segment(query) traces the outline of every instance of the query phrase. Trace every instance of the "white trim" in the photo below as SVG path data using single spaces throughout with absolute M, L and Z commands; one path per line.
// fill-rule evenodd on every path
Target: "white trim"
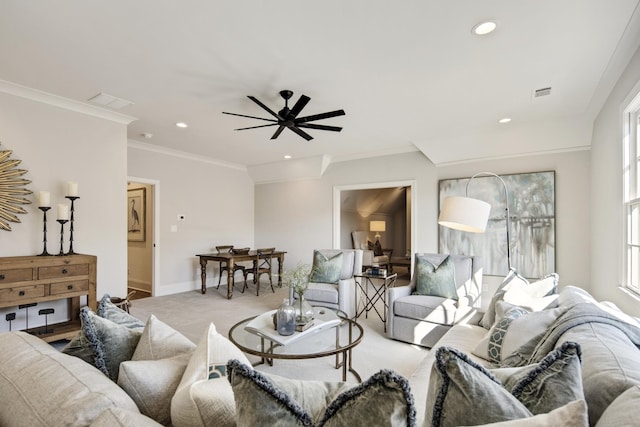
M 401 154 L 413 152 L 421 152 L 421 150 L 414 145 L 402 147 L 385 149 L 373 151 L 363 151 L 356 154 L 338 155 L 334 155 L 330 157 L 330 162 L 335 163 L 369 158 L 376 157 L 380 157 L 398 154 Z
M 500 160 L 523 157 L 527 157 L 539 155 L 547 155 L 581 151 L 587 151 L 591 150 L 591 145 L 586 146 L 579 146 L 559 149 L 547 150 L 542 150 L 538 151 L 506 155 L 481 157 L 463 160 L 459 160 L 434 164 L 437 167 L 446 167 L 456 165 L 466 164 L 478 162 L 484 162 L 494 160 Z
M 156 296 L 156 291 L 159 287 L 158 284 L 160 281 L 160 259 L 159 255 L 160 239 L 160 181 L 152 179 L 138 177 L 128 176 L 127 180 L 133 182 L 150 185 L 153 196 L 153 214 L 152 257 L 152 269 L 151 290 L 152 296 Z
M 191 153 L 150 144 L 128 139 L 128 148 L 132 148 L 147 151 L 158 153 L 180 158 L 212 164 L 218 166 L 225 167 L 247 172 L 246 166 L 240 164 L 223 161 L 204 156 L 198 155 Z
M 395 181 L 372 183 L 355 184 L 347 185 L 338 185 L 333 187 L 333 249 L 339 249 L 341 240 L 340 235 L 341 197 L 341 191 L 381 188 L 411 187 L 411 235 L 409 244 L 411 252 L 411 260 L 413 260 L 413 255 L 416 249 L 417 223 L 417 180 L 404 180 L 402 181 Z
M 78 101 L 66 98 L 35 89 L 20 85 L 4 80 L 0 80 L 0 92 L 6 93 L 12 95 L 72 111 L 83 114 L 104 119 L 122 124 L 127 125 L 134 121 L 139 120 L 135 117 L 109 110 Z

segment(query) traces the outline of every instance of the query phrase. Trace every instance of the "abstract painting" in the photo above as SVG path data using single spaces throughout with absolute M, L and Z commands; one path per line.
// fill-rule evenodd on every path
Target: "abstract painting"
M 511 263 L 518 273 L 528 278 L 539 278 L 556 271 L 555 260 L 555 171 L 500 175 L 505 182 L 509 194 L 511 255 Z M 444 253 L 482 256 L 484 268 L 483 274 L 494 276 L 505 276 L 508 270 L 507 263 L 505 195 L 504 187 L 497 177 L 478 175 L 469 185 L 468 196 L 487 202 L 492 205 L 486 231 L 482 233 L 470 233 L 439 226 L 439 252 Z M 465 190 L 470 178 L 439 180 L 439 209 L 447 196 L 465 196 Z

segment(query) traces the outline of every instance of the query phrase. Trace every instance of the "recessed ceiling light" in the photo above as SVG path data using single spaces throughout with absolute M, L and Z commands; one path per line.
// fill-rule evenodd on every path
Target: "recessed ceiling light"
M 180 128 L 186 128 L 189 126 L 185 123 L 183 122 L 180 122 L 176 123 L 176 126 Z
M 477 35 L 486 35 L 494 31 L 497 27 L 497 23 L 494 21 L 486 21 L 480 23 L 473 27 L 472 32 Z
M 290 159 L 293 157 L 290 155 L 284 155 L 284 159 Z
M 506 118 L 502 118 L 498 120 L 498 123 L 502 124 L 509 123 L 512 119 L 508 117 L 504 117 Z

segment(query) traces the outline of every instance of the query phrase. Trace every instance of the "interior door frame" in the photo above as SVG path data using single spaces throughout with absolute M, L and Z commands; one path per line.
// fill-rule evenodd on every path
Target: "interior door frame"
M 151 187 L 151 191 L 153 196 L 152 223 L 153 224 L 151 236 L 152 242 L 152 258 L 151 262 L 152 266 L 151 279 L 151 295 L 156 296 L 156 286 L 160 279 L 158 256 L 160 233 L 160 213 L 160 181 L 152 179 L 131 176 L 127 176 L 127 181 L 148 185 Z
M 381 188 L 411 187 L 411 204 L 410 208 L 411 216 L 411 226 L 410 241 L 411 259 L 413 262 L 413 255 L 416 247 L 417 225 L 417 180 L 403 180 L 401 181 L 394 181 L 371 183 L 344 185 L 338 185 L 333 187 L 333 249 L 340 249 L 341 209 L 341 192 L 351 190 L 363 190 Z

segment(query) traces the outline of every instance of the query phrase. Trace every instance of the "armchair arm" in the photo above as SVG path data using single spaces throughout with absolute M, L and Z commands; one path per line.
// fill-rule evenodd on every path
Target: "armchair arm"
M 338 301 L 339 309 L 346 313 L 349 318 L 354 318 L 356 314 L 355 286 L 355 280 L 352 276 L 351 278 L 339 280 L 338 287 Z

